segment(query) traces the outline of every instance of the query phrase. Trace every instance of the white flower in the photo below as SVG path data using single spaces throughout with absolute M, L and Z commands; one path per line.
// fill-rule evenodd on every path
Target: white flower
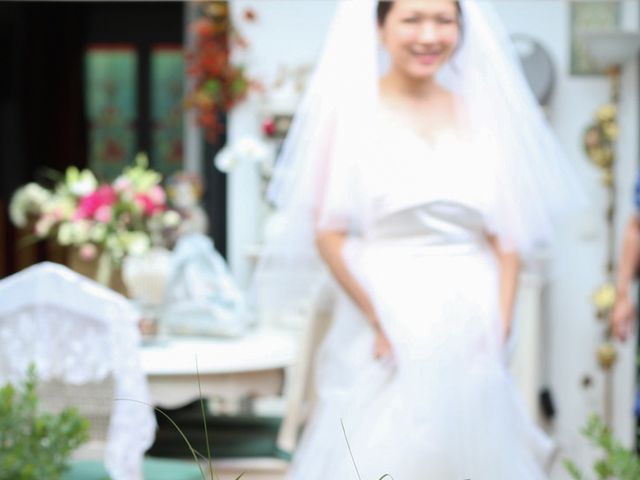
M 125 247 L 126 251 L 129 255 L 138 256 L 145 254 L 150 248 L 151 244 L 149 237 L 146 234 L 139 232 L 124 232 L 121 238 L 122 243 Z
M 105 241 L 107 233 L 107 226 L 102 223 L 94 223 L 91 227 L 89 234 L 90 240 L 97 243 L 101 243 Z
M 58 231 L 57 240 L 60 245 L 65 246 L 71 245 L 73 236 L 72 229 L 72 223 L 64 223 L 60 225 Z
M 90 221 L 83 220 L 71 222 L 72 230 L 72 243 L 77 245 L 86 243 L 90 241 L 91 225 Z
M 12 198 L 9 207 L 9 215 L 11 220 L 14 225 L 18 227 L 22 227 L 26 226 L 27 222 L 27 210 L 24 203 L 24 199 L 17 195 L 17 192 Z
M 265 158 L 269 156 L 269 151 L 265 143 L 253 137 L 246 136 L 236 142 L 233 147 L 234 152 L 236 152 L 239 158 L 244 161 L 249 161 L 258 164 L 262 163 Z
M 91 240 L 91 225 L 90 221 L 80 220 L 78 221 L 64 222 L 59 225 L 57 240 L 59 244 L 63 246 L 84 244 Z
M 231 171 L 241 163 L 249 162 L 259 165 L 263 171 L 269 171 L 273 162 L 273 154 L 266 143 L 252 136 L 245 136 L 232 144 L 224 147 L 215 157 L 214 162 L 219 171 L 226 173 Z
M 123 242 L 122 235 L 127 232 L 122 232 L 124 233 L 119 235 L 113 234 L 106 237 L 105 242 L 105 248 L 111 256 L 113 260 L 117 261 L 121 260 L 124 255 Z
M 218 170 L 224 173 L 228 173 L 236 167 L 239 162 L 233 150 L 227 146 L 219 151 L 214 160 L 214 164 Z
M 122 175 L 119 175 L 113 183 L 113 186 L 116 191 L 121 192 L 133 189 L 133 185 L 130 179 Z
M 27 196 L 34 204 L 38 205 L 42 205 L 46 203 L 49 199 L 51 195 L 50 192 L 39 185 L 35 183 L 30 183 L 25 186 L 25 192 Z
M 180 214 L 173 210 L 169 210 L 163 213 L 162 219 L 163 225 L 167 228 L 172 228 L 176 227 L 180 224 L 181 220 Z
M 70 220 L 75 212 L 76 208 L 76 204 L 71 197 L 60 194 L 54 194 L 43 207 L 43 212 L 52 216 L 57 220 Z
M 40 215 L 46 206 L 51 197 L 51 193 L 36 183 L 29 183 L 16 191 L 12 197 L 9 207 L 9 213 L 12 223 L 19 227 L 24 227 L 27 223 L 29 214 Z
M 68 188 L 71 193 L 77 196 L 85 196 L 95 191 L 98 185 L 97 179 L 91 171 L 86 169 L 78 172 L 77 168 L 71 167 L 67 171 L 66 179 Z

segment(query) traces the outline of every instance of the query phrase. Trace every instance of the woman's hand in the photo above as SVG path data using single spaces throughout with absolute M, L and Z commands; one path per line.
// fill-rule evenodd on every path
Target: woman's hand
M 632 215 L 627 224 L 625 229 L 624 238 L 621 255 L 617 263 L 619 267 L 617 276 L 616 287 L 616 296 L 614 306 L 609 316 L 609 323 L 613 336 L 623 342 L 630 335 L 636 314 L 636 310 L 629 295 L 629 291 L 633 280 L 637 277 L 640 265 L 640 215 L 637 213 Z
M 392 357 L 393 353 L 391 344 L 388 338 L 381 328 L 377 327 L 375 329 L 374 352 L 373 352 L 375 360 L 383 360 Z
M 375 358 L 381 360 L 392 357 L 392 347 L 380 324 L 373 305 L 366 291 L 356 280 L 347 267 L 341 252 L 347 235 L 342 231 L 321 230 L 316 233 L 316 243 L 320 254 L 329 267 L 334 277 L 359 308 L 369 322 L 375 333 L 375 338 L 373 352 Z
M 609 318 L 609 322 L 612 333 L 614 337 L 621 341 L 625 341 L 631 333 L 634 318 L 636 317 L 636 311 L 635 307 L 630 299 L 628 294 L 619 294 L 616 298 L 614 306 Z
M 505 322 L 507 321 L 503 322 L 503 330 L 502 328 L 503 336 L 503 345 L 506 345 L 509 341 L 511 334 L 511 322 Z
M 511 333 L 514 308 L 520 270 L 520 259 L 518 253 L 514 251 L 504 249 L 501 245 L 497 237 L 493 235 L 487 235 L 487 239 L 495 255 L 498 262 L 499 274 L 499 304 L 501 319 L 503 345 L 507 344 Z

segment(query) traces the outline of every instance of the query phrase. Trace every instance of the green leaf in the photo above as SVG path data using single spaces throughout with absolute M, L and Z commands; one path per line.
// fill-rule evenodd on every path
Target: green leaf
M 217 96 L 220 92 L 222 87 L 219 79 L 210 79 L 204 84 L 203 88 L 206 93 L 213 96 Z
M 599 416 L 595 415 L 591 415 L 582 431 L 583 435 L 594 445 L 598 447 L 601 451 L 602 456 L 593 465 L 593 473 L 601 480 L 607 480 L 613 478 L 617 480 L 636 480 L 640 478 L 640 460 L 634 451 L 627 449 L 614 437 L 609 429 Z M 581 480 L 585 478 L 575 464 L 569 460 L 564 460 L 564 467 L 575 480 Z
M 584 478 L 581 472 L 575 464 L 574 462 L 568 459 L 564 459 L 563 464 L 566 470 L 571 476 L 574 480 L 583 480 Z
M 9 384 L 0 387 L 0 480 L 39 480 L 43 479 L 54 480 L 59 479 L 67 466 L 72 452 L 82 443 L 88 439 L 88 422 L 74 409 L 68 409 L 58 414 L 54 414 L 38 411 L 38 398 L 36 393 L 37 379 L 35 368 L 31 366 L 22 385 L 17 386 Z

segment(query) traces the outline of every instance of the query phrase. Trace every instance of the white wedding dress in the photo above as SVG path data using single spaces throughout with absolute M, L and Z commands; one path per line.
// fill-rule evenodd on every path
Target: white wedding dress
M 346 295 L 340 291 L 333 322 L 316 361 L 317 405 L 305 429 L 288 477 L 294 480 L 358 479 L 342 429 L 342 422 L 362 480 L 376 480 L 388 473 L 395 480 L 534 480 L 547 478 L 543 467 L 552 449 L 552 443 L 528 418 L 506 366 L 499 312 L 497 263 L 483 232 L 491 227 L 492 171 L 462 136 L 446 130 L 429 142 L 400 122 L 388 111 L 382 110 L 380 135 L 373 158 L 359 159 L 350 176 L 329 187 L 329 195 L 349 194 L 363 202 L 366 213 L 360 232 L 348 241 L 344 253 L 348 266 L 368 292 L 393 347 L 394 361 L 377 361 L 372 357 L 374 337 L 367 321 Z

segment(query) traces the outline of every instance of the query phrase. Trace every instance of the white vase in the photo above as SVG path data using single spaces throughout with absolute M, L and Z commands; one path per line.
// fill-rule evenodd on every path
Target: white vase
M 163 303 L 171 264 L 171 252 L 163 248 L 154 248 L 145 254 L 140 256 L 127 256 L 123 262 L 122 272 L 123 280 L 129 293 L 130 297 L 138 302 L 143 306 L 152 307 L 159 306 Z

